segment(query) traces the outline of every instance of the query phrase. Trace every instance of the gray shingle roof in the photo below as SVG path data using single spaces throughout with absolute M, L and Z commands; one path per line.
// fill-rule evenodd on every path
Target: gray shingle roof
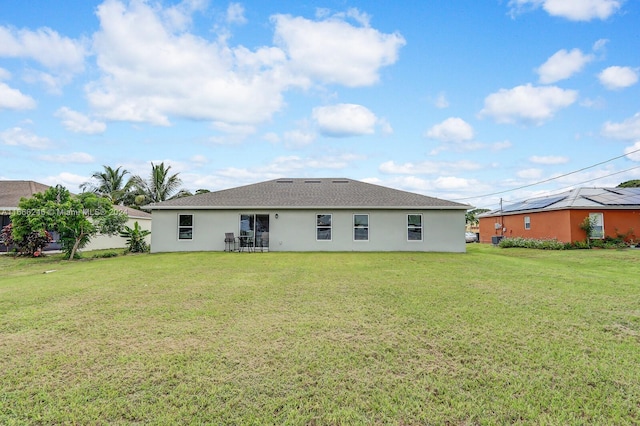
M 118 210 L 126 214 L 129 218 L 136 219 L 151 219 L 151 215 L 150 213 L 135 209 L 127 206 L 115 205 L 114 204 L 114 209 Z
M 6 180 L 4 181 L 0 181 L 0 210 L 9 209 L 17 209 L 19 202 L 22 197 L 28 198 L 37 193 L 43 192 L 47 190 L 49 186 L 32 181 L 16 180 Z
M 433 209 L 469 209 L 469 205 L 426 196 L 345 178 L 298 179 L 288 179 L 282 178 L 244 186 L 181 198 L 148 205 L 147 209 L 221 209 L 244 208 L 290 208 L 294 209 L 307 208 L 389 208 L 393 209 L 408 208 Z
M 549 196 L 533 198 L 521 202 L 504 205 L 502 210 L 498 209 L 480 215 L 480 217 L 487 217 L 528 212 L 574 209 L 605 209 L 609 210 L 613 209 L 620 210 L 631 209 L 635 210 L 640 208 L 640 188 L 576 188 L 569 191 Z

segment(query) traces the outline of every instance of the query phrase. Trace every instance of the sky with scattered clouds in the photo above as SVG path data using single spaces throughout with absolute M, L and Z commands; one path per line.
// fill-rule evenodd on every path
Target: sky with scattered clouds
M 640 2 L 629 0 L 486 0 L 373 2 L 361 0 L 223 2 L 215 0 L 85 0 L 53 1 L 0 0 L 0 179 L 20 179 L 67 186 L 72 192 L 103 166 L 122 167 L 135 175 L 147 176 L 151 163 L 165 162 L 181 176 L 185 188 L 217 190 L 282 177 L 345 177 L 466 203 L 483 208 L 497 208 L 501 198 L 507 202 L 583 186 L 612 186 L 640 175 Z

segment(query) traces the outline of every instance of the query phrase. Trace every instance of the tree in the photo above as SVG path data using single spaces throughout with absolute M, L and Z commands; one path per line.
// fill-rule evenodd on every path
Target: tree
M 477 225 L 479 222 L 478 216 L 483 213 L 490 211 L 489 209 L 472 209 L 474 210 L 467 211 L 465 215 L 465 222 L 468 224 L 473 225 Z
M 50 231 L 55 231 L 59 233 L 63 250 L 67 253 L 69 259 L 74 259 L 77 251 L 82 248 L 97 234 L 114 235 L 118 233 L 128 218 L 124 213 L 114 210 L 111 201 L 90 192 L 74 196 L 62 186 L 49 187 L 44 193 L 37 193 L 33 197 L 21 199 L 18 210 L 11 215 L 11 219 L 13 227 L 12 234 L 15 241 L 21 241 L 34 232 L 40 233 Z
M 586 235 L 586 242 L 588 247 L 591 247 L 591 239 L 593 235 L 595 228 L 597 224 L 597 218 L 590 216 L 586 216 L 580 225 L 579 224 L 580 229 L 584 230 Z
M 151 234 L 151 232 L 147 230 L 142 229 L 137 221 L 136 221 L 133 228 L 125 226 L 120 233 L 120 237 L 127 238 L 127 243 L 128 251 L 134 253 L 144 252 L 148 251 L 148 246 L 144 238 Z
M 630 180 L 628 181 L 626 181 L 621 183 L 616 187 L 623 188 L 640 187 L 640 180 Z
M 144 203 L 154 203 L 191 195 L 189 191 L 180 188 L 182 182 L 177 173 L 171 175 L 169 172 L 172 166 L 165 166 L 163 162 L 157 165 L 151 162 L 151 172 L 149 178 L 145 180 L 139 176 L 132 177 L 132 183 L 135 188 L 136 196 L 136 204 L 140 205 Z
M 120 166 L 114 169 L 112 167 L 103 165 L 104 171 L 100 172 L 94 172 L 91 177 L 95 182 L 88 181 L 79 186 L 84 191 L 88 191 L 109 199 L 114 204 L 127 204 L 131 199 L 130 193 L 133 183 L 131 179 L 126 180 L 126 176 L 130 173 Z

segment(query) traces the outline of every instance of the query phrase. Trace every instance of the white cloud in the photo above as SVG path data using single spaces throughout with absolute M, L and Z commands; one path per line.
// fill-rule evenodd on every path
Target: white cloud
M 231 179 L 229 186 L 237 186 L 241 183 L 251 183 L 268 179 L 274 179 L 289 176 L 306 176 L 310 170 L 314 172 L 318 170 L 339 170 L 347 168 L 354 162 L 360 161 L 364 158 L 358 155 L 350 154 L 339 154 L 337 155 L 329 155 L 317 157 L 305 157 L 296 155 L 277 157 L 267 164 L 253 166 L 249 169 L 232 167 L 223 169 L 216 172 L 217 177 L 215 176 L 208 179 L 207 186 L 212 182 Z
M 320 133 L 326 136 L 337 137 L 344 137 L 371 134 L 375 133 L 375 127 L 378 120 L 376 116 L 370 110 L 363 106 L 354 104 L 338 104 L 329 106 L 319 107 L 313 109 L 312 116 L 318 126 Z
M 435 180 L 434 184 L 437 189 L 451 190 L 456 189 L 456 190 L 469 188 L 473 183 L 470 179 L 449 176 L 447 177 L 440 177 Z
M 589 21 L 595 19 L 605 20 L 618 11 L 625 0 L 510 0 L 509 4 L 512 14 L 516 14 L 528 9 L 535 9 L 541 6 L 549 15 L 561 17 L 574 21 Z
M 262 136 L 262 139 L 272 144 L 276 144 L 280 142 L 280 138 L 277 134 L 277 133 L 272 132 L 268 132 Z
M 91 155 L 87 153 L 79 152 L 73 152 L 75 153 L 66 154 L 42 155 L 38 157 L 40 160 L 57 163 L 91 163 L 95 162 L 95 158 Z
M 457 172 L 464 171 L 477 170 L 481 168 L 480 164 L 465 160 L 461 160 L 454 162 L 441 162 L 425 161 L 416 163 L 410 162 L 402 164 L 397 164 L 393 161 L 389 161 L 382 163 L 379 167 L 379 171 L 386 174 L 410 174 L 414 175 L 418 174 L 448 174 L 452 172 L 459 173 Z
M 32 109 L 36 107 L 36 101 L 29 96 L 23 94 L 18 90 L 10 87 L 4 83 L 0 83 L 0 110 L 4 109 L 19 110 Z
M 162 13 L 143 2 L 133 2 L 127 5 L 117 1 L 109 1 L 99 6 L 97 13 L 102 27 L 94 36 L 94 49 L 103 77 L 88 86 L 88 98 L 92 106 L 106 119 L 169 125 L 171 115 L 190 119 L 218 121 L 233 124 L 253 124 L 265 121 L 283 105 L 281 92 L 292 82 L 283 68 L 286 58 L 281 49 L 265 47 L 252 51 L 242 47 L 234 49 L 221 42 L 213 42 L 183 31 L 176 31 L 162 19 Z
M 62 120 L 63 126 L 68 130 L 77 133 L 95 134 L 104 132 L 106 129 L 106 124 L 102 122 L 93 120 L 83 114 L 72 110 L 66 107 L 59 108 L 54 115 Z
M 7 70 L 5 69 L 0 67 L 0 80 L 9 80 L 11 77 L 11 73 Z
M 442 109 L 446 108 L 450 105 L 445 93 L 440 93 L 437 97 L 434 103 L 435 105 L 438 109 Z
M 528 159 L 533 163 L 537 164 L 552 165 L 563 164 L 568 162 L 570 160 L 566 157 L 560 156 L 532 156 Z
M 399 50 L 406 42 L 399 33 L 385 34 L 367 25 L 355 26 L 346 22 L 338 15 L 322 21 L 313 21 L 300 17 L 293 17 L 289 15 L 276 15 L 271 18 L 275 26 L 275 41 L 287 54 L 290 59 L 289 67 L 295 75 L 299 75 L 304 79 L 314 78 L 326 83 L 334 83 L 352 87 L 367 86 L 379 82 L 379 68 L 396 63 Z
M 99 5 L 97 12 L 101 28 L 94 36 L 93 48 L 102 77 L 87 86 L 87 96 L 92 107 L 103 119 L 147 123 L 170 126 L 172 117 L 211 121 L 231 125 L 255 125 L 266 121 L 284 107 L 283 92 L 293 87 L 306 87 L 319 83 L 335 83 L 350 86 L 361 86 L 375 83 L 379 78 L 379 68 L 396 62 L 399 49 L 405 42 L 398 34 L 384 34 L 368 26 L 366 16 L 354 10 L 319 21 L 282 15 L 272 16 L 277 46 L 266 46 L 251 50 L 242 46 L 228 46 L 226 37 L 210 40 L 188 32 L 184 24 L 201 2 L 195 1 L 191 7 L 169 10 L 143 2 L 126 2 L 112 0 Z M 233 2 L 227 11 L 227 18 L 237 22 L 244 16 L 241 5 Z M 347 18 L 355 19 L 361 26 L 346 23 Z
M 527 169 L 523 169 L 516 172 L 516 175 L 521 178 L 530 179 L 537 179 L 541 177 L 543 172 L 541 169 L 531 168 Z
M 625 88 L 633 85 L 638 82 L 638 70 L 628 67 L 612 66 L 603 70 L 598 76 L 600 83 L 610 90 L 616 90 Z
M 640 139 L 640 112 L 620 123 L 615 123 L 608 121 L 603 125 L 602 133 L 604 136 L 616 139 L 629 140 Z
M 630 154 L 626 156 L 631 160 L 636 162 L 640 162 L 640 141 L 637 141 L 632 145 L 626 148 L 625 147 L 624 154 Z M 629 153 L 633 152 L 633 154 Z
M 192 163 L 198 166 L 201 166 L 209 162 L 208 158 L 206 156 L 199 154 L 193 156 L 188 160 Z
M 540 124 L 552 118 L 557 111 L 570 105 L 575 102 L 578 96 L 577 91 L 563 89 L 553 86 L 536 87 L 529 84 L 507 89 L 502 89 L 490 95 L 485 98 L 484 107 L 480 113 L 482 117 L 487 116 L 492 118 L 499 123 L 513 123 L 518 122 Z
M 491 145 L 491 149 L 494 151 L 499 151 L 507 149 L 512 147 L 512 143 L 509 141 L 499 141 L 501 142 L 496 142 Z
M 32 59 L 51 69 L 76 73 L 83 71 L 86 52 L 83 42 L 60 36 L 57 32 L 47 28 L 41 28 L 35 31 L 25 30 L 17 30 L 0 26 L 0 56 Z
M 16 127 L 0 132 L 0 142 L 6 145 L 13 146 L 24 146 L 33 149 L 41 149 L 49 147 L 50 143 L 49 139 L 35 135 L 29 130 L 19 127 Z
M 287 147 L 300 147 L 308 145 L 314 142 L 316 138 L 316 134 L 307 130 L 295 129 L 297 130 L 293 130 L 285 132 L 283 136 L 285 143 Z
M 245 24 L 247 21 L 244 15 L 245 10 L 241 3 L 230 3 L 227 9 L 227 17 L 226 19 L 228 23 Z
M 50 186 L 61 185 L 68 189 L 70 192 L 75 193 L 79 192 L 81 184 L 87 181 L 87 176 L 77 175 L 72 173 L 66 172 L 62 172 L 55 176 L 48 176 L 42 179 L 41 178 L 42 183 Z
M 564 49 L 560 50 L 554 54 L 543 64 L 536 70 L 539 75 L 540 84 L 548 84 L 569 78 L 576 73 L 582 70 L 584 66 L 595 58 L 593 54 L 584 54 L 581 50 L 576 48 L 571 50 L 570 52 Z
M 426 137 L 444 142 L 460 142 L 472 140 L 474 136 L 474 132 L 472 126 L 470 125 L 462 119 L 457 117 L 451 117 L 436 125 L 430 128 L 425 134 Z

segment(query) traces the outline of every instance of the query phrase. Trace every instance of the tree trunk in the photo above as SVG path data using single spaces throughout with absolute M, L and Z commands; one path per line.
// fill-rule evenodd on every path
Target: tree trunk
M 78 247 L 82 239 L 85 234 L 83 233 L 81 233 L 76 239 L 68 260 L 70 261 L 73 260 L 78 249 Z

